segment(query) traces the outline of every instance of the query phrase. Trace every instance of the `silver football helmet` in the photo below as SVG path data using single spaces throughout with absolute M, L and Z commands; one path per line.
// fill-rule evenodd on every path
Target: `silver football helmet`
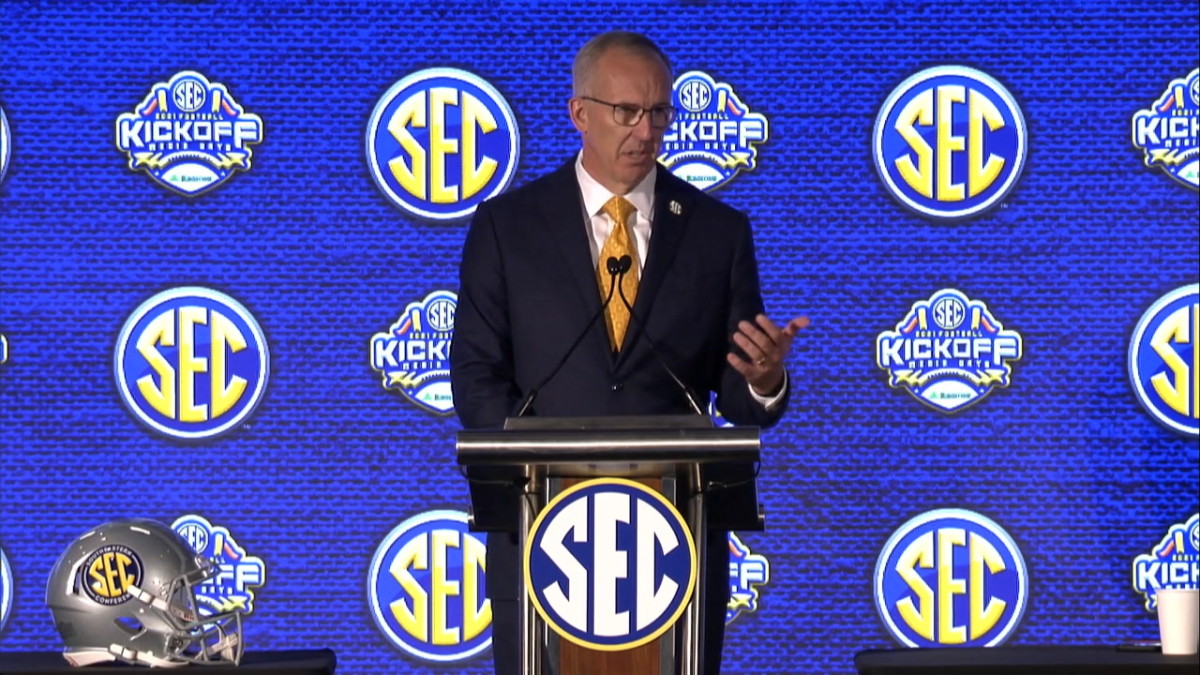
M 48 579 L 46 602 L 53 614 L 56 628 L 64 641 L 64 657 L 73 667 L 118 660 L 158 667 L 173 667 L 192 663 L 237 665 L 242 655 L 241 616 L 237 610 L 204 616 L 200 612 L 192 589 L 217 573 L 216 564 L 196 553 L 175 531 L 157 521 L 142 519 L 118 519 L 103 524 L 77 538 L 59 558 Z

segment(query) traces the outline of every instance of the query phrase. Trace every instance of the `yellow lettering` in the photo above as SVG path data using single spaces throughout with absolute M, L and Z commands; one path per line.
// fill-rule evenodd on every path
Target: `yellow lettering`
M 1196 332 L 1200 330 L 1200 305 L 1177 309 L 1159 325 L 1151 339 L 1150 345 L 1163 361 L 1173 378 L 1165 372 L 1159 372 L 1150 378 L 1152 386 L 1163 402 L 1178 413 L 1196 418 L 1198 413 L 1195 403 L 1196 389 L 1200 388 L 1200 361 L 1195 360 L 1200 350 L 1200 340 L 1196 340 Z M 1177 354 L 1171 345 L 1172 341 L 1179 344 L 1192 342 L 1194 365 L 1191 374 L 1186 362 Z
M 999 110 L 990 99 L 973 89 L 969 94 L 968 183 L 968 194 L 973 197 L 981 193 L 993 183 L 1004 166 L 1004 161 L 993 153 L 989 154 L 985 164 L 983 159 L 984 147 L 984 139 L 983 126 L 986 121 L 989 132 L 1004 127 L 1003 118 Z
M 915 605 L 911 598 L 905 597 L 897 603 L 897 608 L 905 623 L 918 634 L 928 640 L 934 640 L 934 592 L 925 582 L 915 568 L 931 569 L 934 563 L 933 532 L 922 535 L 905 549 L 897 561 L 895 569 L 898 574 L 914 592 L 918 601 Z
M 937 88 L 937 125 L 936 129 L 937 147 L 937 200 L 947 202 L 960 201 L 965 197 L 962 183 L 953 183 L 952 160 L 953 153 L 964 150 L 964 140 L 962 136 L 953 135 L 953 104 L 965 102 L 965 88 L 960 85 L 944 85 Z
M 428 535 L 420 535 L 404 545 L 395 557 L 389 567 L 389 571 L 412 600 L 411 610 L 405 603 L 403 598 L 393 601 L 389 606 L 394 618 L 408 634 L 423 642 L 429 642 L 428 621 L 428 596 L 418 580 L 410 573 L 410 569 L 428 570 Z
M 175 419 L 176 387 L 175 370 L 157 349 L 158 346 L 171 347 L 175 345 L 175 334 L 173 316 L 171 312 L 164 312 L 148 323 L 145 330 L 137 337 L 137 350 L 146 361 L 152 370 L 158 375 L 159 385 L 155 385 L 154 377 L 149 374 L 143 376 L 136 381 L 140 393 L 151 407 L 166 418 Z
M 910 155 L 906 155 L 896 160 L 896 167 L 907 184 L 920 194 L 928 198 L 933 198 L 932 149 L 914 127 L 914 122 L 924 126 L 931 126 L 933 121 L 933 90 L 927 90 L 914 97 L 902 110 L 895 125 L 895 129 L 914 151 L 917 157 L 915 166 Z
M 432 555 L 433 559 L 432 574 L 432 642 L 436 645 L 453 645 L 459 643 L 459 630 L 448 627 L 448 599 L 453 596 L 459 596 L 459 583 L 447 579 L 447 549 L 459 547 L 458 533 L 447 531 L 434 531 L 432 539 L 433 548 Z
M 410 124 L 417 129 L 427 127 L 426 112 L 426 98 L 424 92 L 420 92 L 407 99 L 399 108 L 389 121 L 387 129 L 400 144 L 411 160 L 411 170 L 405 165 L 404 158 L 398 156 L 388 161 L 389 168 L 400 185 L 414 197 L 424 200 L 426 196 L 425 182 L 426 174 L 426 153 L 416 139 L 406 130 Z
M 993 575 L 1006 569 L 1003 560 L 995 547 L 978 534 L 972 533 L 970 537 L 969 551 L 970 589 L 969 595 L 970 629 L 970 636 L 972 640 L 978 639 L 993 628 L 999 620 L 1007 604 L 1005 601 L 990 597 L 985 600 L 985 569 Z
M 463 621 L 463 641 L 469 641 L 480 635 L 491 623 L 492 615 L 490 600 L 486 599 L 478 582 L 479 572 L 486 569 L 486 547 L 474 537 L 465 536 L 463 542 L 463 577 L 462 581 Z
M 963 579 L 953 577 L 953 559 L 954 547 L 966 545 L 965 531 L 960 528 L 946 528 L 938 531 L 937 583 L 938 589 L 938 643 L 945 645 L 963 644 L 967 638 L 965 628 L 954 624 L 953 599 L 955 595 L 963 595 L 966 591 L 966 584 Z
M 479 136 L 495 131 L 498 127 L 494 117 L 484 104 L 469 94 L 464 92 L 462 106 L 462 198 L 466 199 L 480 192 L 494 176 L 498 163 L 490 157 L 484 157 L 482 161 L 477 162 Z
M 185 422 L 202 422 L 208 418 L 208 406 L 204 404 L 195 405 L 195 377 L 197 373 L 207 372 L 209 360 L 195 355 L 195 328 L 197 324 L 203 325 L 207 323 L 206 310 L 200 307 L 184 307 L 179 310 L 179 344 L 178 363 L 180 371 L 179 382 L 179 420 Z
M 446 107 L 457 105 L 457 91 L 451 88 L 440 87 L 430 90 L 430 142 L 431 162 L 430 171 L 431 189 L 430 202 L 441 204 L 454 203 L 457 199 L 456 185 L 446 185 L 446 154 L 458 154 L 458 142 L 454 139 L 445 137 L 447 128 L 446 117 Z M 466 136 L 465 124 L 462 133 Z
M 246 339 L 233 323 L 225 316 L 217 312 L 213 312 L 211 330 L 211 372 L 210 379 L 212 418 L 218 418 L 234 406 L 246 389 L 247 380 L 236 375 L 229 378 L 229 383 L 226 387 L 227 371 L 227 353 L 238 353 L 247 347 Z

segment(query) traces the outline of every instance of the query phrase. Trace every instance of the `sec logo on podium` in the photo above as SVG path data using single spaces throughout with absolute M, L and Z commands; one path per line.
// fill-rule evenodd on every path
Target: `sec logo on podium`
M 593 650 L 616 651 L 631 649 L 655 640 L 673 626 L 687 605 L 697 580 L 698 564 L 694 541 L 683 518 L 664 496 L 637 482 L 614 478 L 585 481 L 567 489 L 551 500 L 535 521 L 526 543 L 523 559 L 525 582 L 535 608 L 555 633 L 576 644 Z

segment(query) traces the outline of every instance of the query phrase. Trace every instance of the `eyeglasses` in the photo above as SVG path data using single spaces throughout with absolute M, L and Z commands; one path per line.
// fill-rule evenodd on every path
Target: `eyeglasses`
M 627 104 L 612 103 L 588 96 L 580 96 L 581 99 L 612 107 L 614 121 L 619 125 L 631 127 L 636 126 L 642 119 L 644 115 L 648 112 L 651 126 L 658 128 L 667 128 L 675 117 L 677 112 L 673 106 L 664 105 L 648 108 Z

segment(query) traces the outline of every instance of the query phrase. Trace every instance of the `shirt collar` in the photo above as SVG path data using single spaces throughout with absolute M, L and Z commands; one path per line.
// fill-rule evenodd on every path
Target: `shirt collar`
M 593 178 L 582 165 L 582 151 L 576 158 L 575 167 L 577 181 L 580 187 L 584 208 L 589 218 L 600 213 L 605 203 L 614 195 L 605 187 Z M 649 223 L 653 211 L 657 169 L 649 172 L 647 176 L 626 195 L 622 195 L 633 204 L 642 218 Z

